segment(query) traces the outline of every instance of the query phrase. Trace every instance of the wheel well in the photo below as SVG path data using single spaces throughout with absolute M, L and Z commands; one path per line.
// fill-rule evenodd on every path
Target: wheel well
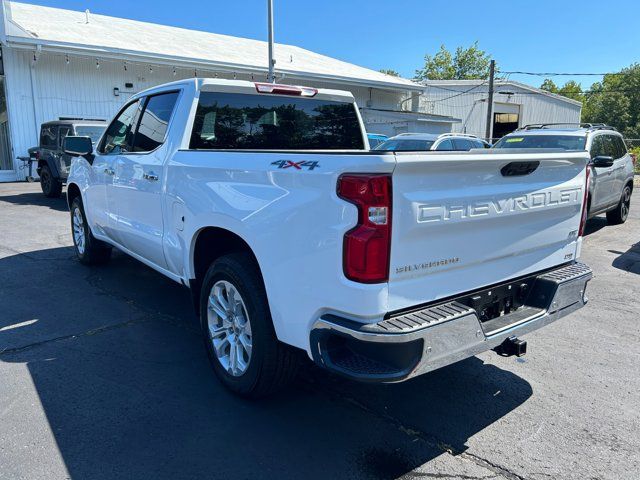
M 633 192 L 634 187 L 634 183 L 633 180 L 629 180 L 625 186 L 625 187 L 628 186 L 631 188 L 631 192 Z
M 67 203 L 70 210 L 70 208 L 72 203 L 75 198 L 81 195 L 80 189 L 79 188 L 76 184 L 72 183 L 70 183 L 67 187 Z
M 39 159 L 38 162 L 38 168 L 42 169 L 45 165 L 46 166 L 48 167 L 53 177 L 56 178 L 59 176 L 56 166 L 46 159 Z
M 250 246 L 239 236 L 227 230 L 216 227 L 208 227 L 201 230 L 197 235 L 195 242 L 193 254 L 193 272 L 195 279 L 190 280 L 190 285 L 195 308 L 197 313 L 199 310 L 198 306 L 199 300 L 201 283 L 209 267 L 217 258 L 230 253 L 241 252 L 245 252 L 249 254 L 260 271 L 257 260 Z

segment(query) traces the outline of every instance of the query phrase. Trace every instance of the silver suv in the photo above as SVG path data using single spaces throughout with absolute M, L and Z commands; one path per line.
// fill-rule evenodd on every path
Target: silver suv
M 432 134 L 424 133 L 404 133 L 390 138 L 384 142 L 376 146 L 373 150 L 398 151 L 466 151 L 478 148 L 490 148 L 490 144 L 473 135 L 457 133 Z
M 630 200 L 633 189 L 634 161 L 628 152 L 622 136 L 615 128 L 602 124 L 584 124 L 546 124 L 530 125 L 505 136 L 494 145 L 493 149 L 516 148 L 546 148 L 568 150 L 588 150 L 591 156 L 591 172 L 588 199 L 588 218 L 605 213 L 610 224 L 619 224 L 625 222 L 629 214 Z

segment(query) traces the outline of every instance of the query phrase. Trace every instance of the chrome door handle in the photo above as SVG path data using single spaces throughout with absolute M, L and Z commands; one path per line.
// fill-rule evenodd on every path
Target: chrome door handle
M 150 181 L 157 181 L 159 177 L 155 174 L 151 172 L 152 173 L 145 173 L 143 174 L 143 178 Z
M 104 171 L 105 174 L 110 175 L 114 175 L 115 173 L 115 171 L 113 169 L 109 168 L 105 168 Z

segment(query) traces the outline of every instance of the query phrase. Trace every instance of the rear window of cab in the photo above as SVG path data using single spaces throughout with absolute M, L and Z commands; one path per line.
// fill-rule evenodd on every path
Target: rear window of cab
M 355 104 L 309 98 L 213 92 L 201 92 L 190 140 L 190 149 L 302 150 L 364 150 L 364 139 Z

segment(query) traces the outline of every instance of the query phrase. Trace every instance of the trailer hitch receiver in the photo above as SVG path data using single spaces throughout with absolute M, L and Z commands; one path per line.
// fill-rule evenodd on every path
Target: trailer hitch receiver
M 521 340 L 514 336 L 504 339 L 504 342 L 495 348 L 493 350 L 500 355 L 505 357 L 514 356 L 520 357 L 525 355 L 527 350 L 527 341 Z

